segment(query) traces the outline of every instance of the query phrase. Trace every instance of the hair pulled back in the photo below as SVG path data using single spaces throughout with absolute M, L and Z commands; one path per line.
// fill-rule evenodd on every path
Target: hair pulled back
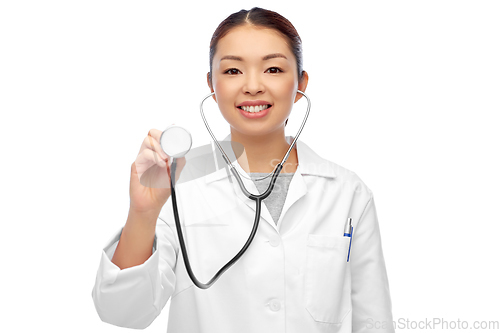
M 209 55 L 210 67 L 209 77 L 210 85 L 212 85 L 212 62 L 217 49 L 218 42 L 222 38 L 233 28 L 247 24 L 276 30 L 284 36 L 291 50 L 295 57 L 297 65 L 297 70 L 299 81 L 302 81 L 303 75 L 302 42 L 294 26 L 286 18 L 275 12 L 257 7 L 247 10 L 241 10 L 228 16 L 225 20 L 221 22 L 215 31 L 211 39 L 210 46 L 210 51 Z

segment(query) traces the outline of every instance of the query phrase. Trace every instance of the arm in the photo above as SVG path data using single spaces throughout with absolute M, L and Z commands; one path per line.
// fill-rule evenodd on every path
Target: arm
M 112 258 L 112 262 L 119 267 L 123 269 L 139 265 L 145 262 L 152 254 L 153 243 L 155 238 L 155 221 L 157 221 L 159 214 L 141 214 L 136 212 L 131 209 L 126 224 L 121 233 L 120 240 Z
M 158 217 L 152 245 L 147 252 L 152 253 L 144 262 L 127 268 L 122 269 L 112 262 L 111 258 L 115 259 L 118 242 L 126 231 L 126 227 L 116 233 L 112 239 L 108 242 L 101 254 L 101 260 L 92 292 L 95 307 L 102 321 L 118 326 L 132 328 L 145 328 L 150 325 L 159 314 L 173 293 L 175 286 L 175 270 L 177 253 L 176 249 L 175 232 Z
M 391 302 L 388 281 L 385 264 L 383 256 L 380 232 L 378 222 L 374 200 L 370 191 L 370 196 L 357 225 L 354 228 L 351 249 L 351 266 L 352 286 L 353 332 L 359 333 L 364 332 L 394 332 L 392 315 Z

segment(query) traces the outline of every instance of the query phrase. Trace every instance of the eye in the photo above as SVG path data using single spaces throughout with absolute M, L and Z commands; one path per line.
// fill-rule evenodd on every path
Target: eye
M 272 74 L 276 74 L 280 72 L 282 72 L 284 71 L 277 67 L 272 67 L 270 68 L 265 72 L 269 72 L 268 71 Z
M 239 70 L 235 68 L 231 68 L 227 70 L 223 73 L 226 74 L 233 75 L 238 74 Z

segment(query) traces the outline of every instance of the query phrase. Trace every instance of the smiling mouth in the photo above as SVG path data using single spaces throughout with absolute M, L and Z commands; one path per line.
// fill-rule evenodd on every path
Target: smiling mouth
M 257 113 L 267 109 L 271 107 L 273 105 L 268 104 L 267 105 L 251 106 L 238 106 L 237 108 L 250 113 Z

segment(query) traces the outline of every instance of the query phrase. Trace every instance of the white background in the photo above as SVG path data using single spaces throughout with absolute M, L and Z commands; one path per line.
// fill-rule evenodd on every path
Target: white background
M 103 245 L 127 220 L 130 168 L 149 129 L 163 129 L 171 123 L 183 124 L 193 132 L 196 147 L 210 140 L 199 114 L 199 101 L 209 93 L 206 81 L 210 37 L 219 23 L 233 12 L 258 6 L 279 12 L 294 24 L 304 43 L 304 68 L 310 76 L 307 92 L 312 102 L 311 114 L 300 138 L 320 155 L 356 172 L 374 192 L 390 285 L 395 320 L 423 321 L 438 318 L 449 321 L 500 320 L 499 220 L 499 191 L 500 31 L 500 5 L 498 1 L 357 1 L 346 2 L 280 1 L 208 1 L 195 4 L 191 1 L 3 1 L 0 6 L 0 55 L 1 215 L 0 251 L 2 270 L 2 326 L 13 332 L 50 331 L 59 332 L 124 332 L 128 330 L 100 322 L 93 305 L 91 293 Z M 168 319 L 168 307 L 146 331 L 165 332 Z M 229 133 L 229 126 L 220 119 L 211 124 L 220 139 Z M 305 103 L 291 117 L 287 130 L 299 127 Z

